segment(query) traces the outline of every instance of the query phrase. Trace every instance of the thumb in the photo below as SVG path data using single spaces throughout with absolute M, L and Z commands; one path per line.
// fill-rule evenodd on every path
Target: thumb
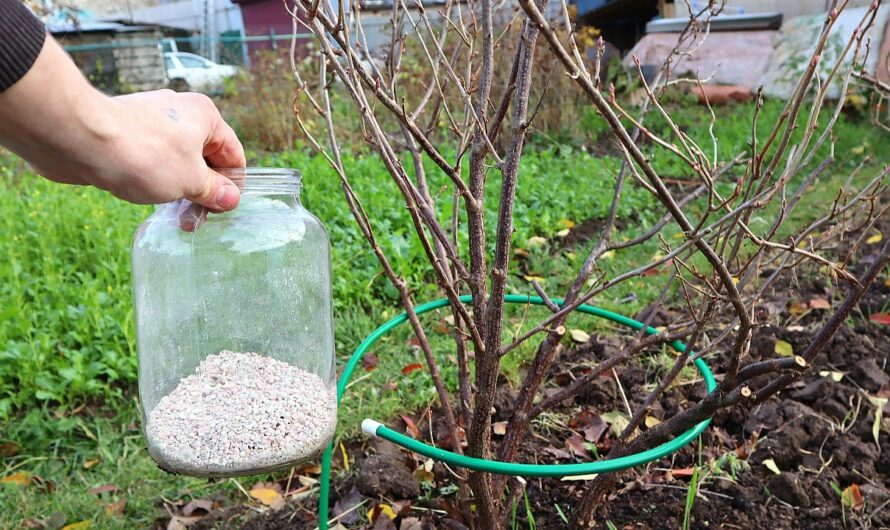
M 229 179 L 210 168 L 207 168 L 203 176 L 203 181 L 200 187 L 200 191 L 197 195 L 185 197 L 193 202 L 201 205 L 213 211 L 219 212 L 226 211 L 233 209 L 237 206 L 240 200 L 240 189 Z

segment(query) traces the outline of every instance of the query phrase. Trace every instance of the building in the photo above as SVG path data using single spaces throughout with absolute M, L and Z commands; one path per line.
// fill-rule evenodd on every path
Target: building
M 179 47 L 193 51 L 215 62 L 230 63 L 243 63 L 246 59 L 241 43 L 245 30 L 240 6 L 229 0 L 163 0 L 156 5 L 136 8 L 107 11 L 95 17 L 101 20 L 146 25 L 157 25 L 183 31 L 192 38 L 178 40 Z
M 112 22 L 85 21 L 77 24 L 69 23 L 50 23 L 46 27 L 72 57 L 78 66 L 94 85 L 109 92 L 120 93 L 157 89 L 167 86 L 167 77 L 160 43 L 161 27 L 147 25 L 133 26 Z

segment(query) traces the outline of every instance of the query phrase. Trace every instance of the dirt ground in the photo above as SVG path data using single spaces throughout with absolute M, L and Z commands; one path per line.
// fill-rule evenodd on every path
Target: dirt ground
M 819 356 L 812 369 L 777 398 L 750 409 L 738 408 L 718 414 L 701 438 L 700 446 L 693 444 L 671 456 L 622 474 L 619 486 L 597 513 L 595 528 L 641 529 L 681 528 L 694 465 L 698 464 L 700 485 L 690 513 L 690 529 L 801 528 L 805 529 L 890 528 L 890 406 L 884 406 L 879 443 L 874 440 L 876 406 L 868 397 L 890 397 L 890 326 L 870 322 L 867 315 L 886 310 L 890 301 L 890 281 L 883 275 L 862 301 L 858 311 Z M 437 462 L 429 470 L 421 459 L 383 441 L 355 440 L 344 448 L 358 459 L 344 472 L 342 452 L 337 451 L 331 506 L 343 527 L 408 530 L 459 529 L 468 528 L 455 502 L 457 486 L 453 473 Z M 588 390 L 538 419 L 538 436 L 527 436 L 519 458 L 526 462 L 561 463 L 588 461 L 610 449 L 614 434 L 602 417 L 624 409 L 620 388 L 612 375 L 596 380 Z M 750 354 L 755 358 L 774 357 L 778 340 L 801 352 L 830 311 L 811 300 L 838 302 L 843 294 L 816 274 L 803 273 L 783 279 L 765 296 L 760 308 L 773 324 L 758 327 Z M 528 479 L 527 502 L 522 496 L 508 525 L 515 528 L 565 528 L 565 516 L 584 494 L 585 482 L 554 479 Z M 247 519 L 242 529 L 312 529 L 317 525 L 317 496 L 289 501 L 283 509 L 254 511 L 245 507 L 213 512 L 188 528 L 230 527 L 227 521 Z M 548 391 L 553 392 L 617 350 L 618 337 L 592 336 L 590 342 L 565 353 Z M 658 376 L 658 366 L 637 361 L 618 368 L 617 375 L 632 407 L 639 405 Z M 704 383 L 690 376 L 687 381 L 668 390 L 654 407 L 651 422 L 671 416 L 705 395 Z M 434 411 L 420 411 L 391 425 L 429 440 L 431 429 L 438 444 L 447 447 L 450 434 Z M 506 386 L 499 391 L 493 422 L 505 421 L 514 395 Z M 854 269 L 859 273 L 873 260 L 877 244 L 859 251 Z M 881 221 L 881 233 L 890 234 L 890 220 Z M 710 359 L 716 374 L 723 368 Z M 280 480 L 277 487 L 286 488 L 287 478 Z M 318 469 L 302 471 L 311 477 Z M 533 527 L 525 513 L 533 513 Z

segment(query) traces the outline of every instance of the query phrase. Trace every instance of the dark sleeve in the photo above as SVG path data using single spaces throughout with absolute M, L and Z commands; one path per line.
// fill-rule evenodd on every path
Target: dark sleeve
M 27 73 L 36 60 L 44 43 L 46 33 L 43 25 L 23 4 L 20 0 L 0 0 L 0 93 L 14 84 Z

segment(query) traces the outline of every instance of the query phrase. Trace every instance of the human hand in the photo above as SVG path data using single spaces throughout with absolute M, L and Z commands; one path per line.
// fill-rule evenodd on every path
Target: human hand
M 237 206 L 240 196 L 239 188 L 230 180 L 211 168 L 227 168 L 244 167 L 246 162 L 243 149 L 235 133 L 223 119 L 212 101 L 204 95 L 161 90 L 116 97 L 109 99 L 114 119 L 124 127 L 108 142 L 112 154 L 104 172 L 96 176 L 94 184 L 130 202 L 145 203 L 167 202 L 183 198 L 214 211 L 226 211 Z
M 245 167 L 243 149 L 233 130 L 227 125 L 210 99 L 205 96 L 161 90 L 111 98 L 93 88 L 53 38 L 47 38 L 38 58 L 26 75 L 0 95 L 0 142 L 24 158 L 44 177 L 60 182 L 95 186 L 134 203 L 158 203 L 184 199 L 216 212 L 234 209 L 240 200 L 240 192 L 233 182 L 210 168 Z

